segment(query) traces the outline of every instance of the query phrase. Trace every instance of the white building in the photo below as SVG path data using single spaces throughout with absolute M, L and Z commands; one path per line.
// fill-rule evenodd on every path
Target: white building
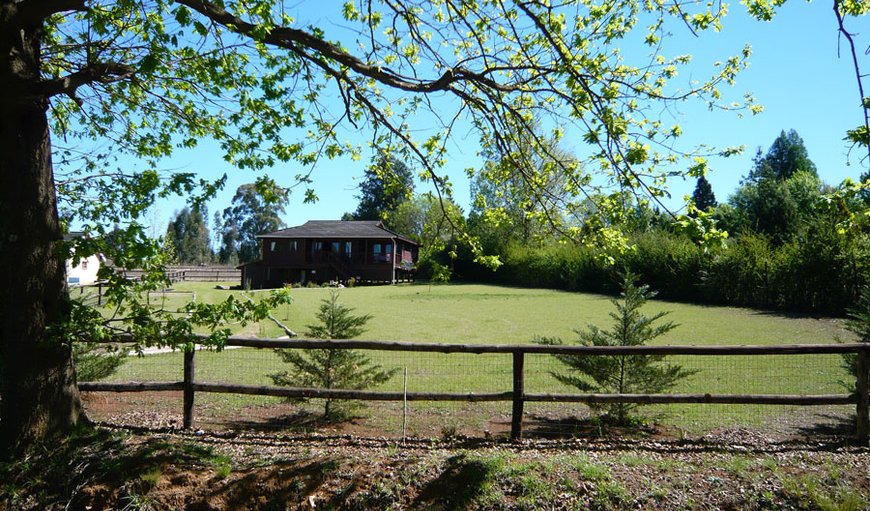
M 72 286 L 94 284 L 98 279 L 97 274 L 104 261 L 104 257 L 100 254 L 87 257 L 80 260 L 78 265 L 73 266 L 73 260 L 69 258 L 66 262 L 66 276 L 68 285 Z M 65 235 L 65 239 L 68 240 L 82 236 L 82 233 L 77 232 L 73 232 Z

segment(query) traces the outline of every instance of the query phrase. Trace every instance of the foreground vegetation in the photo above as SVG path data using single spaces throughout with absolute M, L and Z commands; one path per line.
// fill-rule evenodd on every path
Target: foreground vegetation
M 83 431 L 61 444 L 35 452 L 24 461 L 0 465 L 0 510 L 119 509 L 463 509 L 480 510 L 659 509 L 663 510 L 726 509 L 862 510 L 870 504 L 867 450 L 828 445 L 823 449 L 797 444 L 770 444 L 750 436 L 701 443 L 621 442 L 537 443 L 509 447 L 492 443 L 474 444 L 458 442 L 395 443 L 247 435 L 228 438 L 166 434 L 132 436 L 123 432 Z

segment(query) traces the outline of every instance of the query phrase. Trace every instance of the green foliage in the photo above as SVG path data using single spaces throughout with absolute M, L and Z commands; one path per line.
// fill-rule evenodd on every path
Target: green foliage
M 365 176 L 359 187 L 360 194 L 357 198 L 360 202 L 355 212 L 350 216 L 354 220 L 380 220 L 389 219 L 399 206 L 412 198 L 414 187 L 414 173 L 408 165 L 393 155 L 381 152 L 372 163 L 365 169 Z M 395 229 L 394 223 L 387 221 L 388 228 Z
M 127 352 L 122 347 L 93 343 L 74 343 L 73 348 L 73 359 L 76 366 L 76 373 L 77 381 L 91 382 L 101 380 L 115 374 L 119 367 L 126 362 Z
M 558 354 L 553 356 L 569 369 L 568 373 L 550 372 L 557 380 L 585 392 L 610 394 L 661 393 L 675 386 L 678 381 L 696 373 L 675 364 L 662 364 L 664 356 L 641 355 L 595 356 Z M 626 273 L 623 277 L 623 291 L 620 298 L 611 301 L 617 310 L 609 315 L 614 321 L 612 330 L 602 330 L 591 323 L 586 330 L 574 330 L 579 335 L 578 344 L 585 346 L 642 346 L 678 326 L 671 322 L 653 325 L 669 312 L 661 312 L 649 317 L 641 313 L 640 309 L 655 293 L 648 291 L 648 286 L 636 286 L 634 274 Z M 608 417 L 618 425 L 628 425 L 635 419 L 629 414 L 640 405 L 633 403 L 608 403 L 590 405 L 594 408 L 606 410 Z M 561 338 L 538 338 L 534 342 L 547 345 L 562 345 Z
M 368 357 L 357 350 L 341 349 L 313 349 L 307 350 L 275 349 L 282 361 L 291 365 L 291 370 L 269 375 L 275 384 L 283 386 L 332 389 L 362 390 L 387 382 L 399 369 L 384 370 L 380 365 L 372 364 Z M 365 331 L 363 327 L 373 317 L 369 315 L 354 315 L 353 310 L 338 302 L 339 293 L 333 289 L 329 298 L 323 300 L 317 314 L 318 324 L 308 325 L 307 335 L 320 339 L 349 339 L 359 336 Z M 324 401 L 324 417 L 329 420 L 336 420 L 344 417 L 353 406 L 345 402 L 340 403 L 335 399 L 327 397 Z
M 288 199 L 288 191 L 269 181 L 261 181 L 257 183 L 241 185 L 232 199 L 232 205 L 223 211 L 222 240 L 219 256 L 220 263 L 228 264 L 235 259 L 242 263 L 253 261 L 260 257 L 260 240 L 255 236 L 278 230 L 284 226 L 280 216 L 283 212 Z
M 859 299 L 855 306 L 848 310 L 848 319 L 846 322 L 846 328 L 857 335 L 859 342 L 866 343 L 870 343 L 870 287 L 864 286 L 861 291 Z M 840 381 L 842 385 L 851 392 L 856 392 L 855 384 L 857 380 L 858 372 L 858 355 L 854 353 L 842 354 L 842 366 L 852 378 L 847 381 Z
M 490 243 L 496 242 L 500 245 L 512 241 L 528 244 L 554 232 L 563 224 L 562 215 L 569 210 L 565 207 L 578 199 L 578 190 L 573 182 L 565 177 L 581 171 L 578 159 L 568 152 L 559 147 L 560 134 L 546 134 L 535 121 L 529 128 L 531 132 L 521 131 L 499 134 L 485 144 L 483 154 L 485 160 L 483 168 L 471 175 L 471 190 L 472 210 L 470 214 L 470 222 L 477 227 L 476 232 Z M 484 231 L 494 231 L 490 235 Z
M 784 131 L 777 137 L 765 155 L 761 157 L 761 151 L 759 150 L 754 160 L 754 165 L 746 179 L 747 182 L 757 183 L 764 180 L 773 180 L 782 181 L 790 178 L 800 172 L 806 173 L 818 178 L 815 164 L 810 160 L 807 150 L 802 139 L 795 130 L 789 130 L 788 134 Z
M 386 221 L 392 230 L 419 243 L 420 247 L 416 267 L 416 277 L 420 279 L 438 279 L 445 277 L 449 279 L 452 260 L 451 252 L 461 243 L 461 233 L 465 226 L 465 220 L 460 207 L 448 199 L 440 199 L 431 193 L 417 195 L 401 204 L 386 217 Z
M 208 263 L 212 261 L 213 256 L 210 244 L 210 237 L 206 219 L 207 214 L 203 207 L 187 207 L 176 213 L 174 219 L 169 222 L 165 241 L 172 244 L 177 261 L 181 263 L 192 264 Z

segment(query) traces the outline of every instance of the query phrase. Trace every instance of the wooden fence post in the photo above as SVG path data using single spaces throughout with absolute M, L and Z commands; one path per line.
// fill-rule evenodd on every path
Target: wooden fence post
M 870 373 L 870 349 L 866 348 L 859 351 L 858 355 L 856 389 L 857 396 L 856 415 L 856 440 L 860 445 L 864 446 L 868 445 L 868 439 L 870 439 Z
M 511 436 L 510 437 L 512 441 L 518 441 L 522 440 L 522 426 L 524 402 L 524 351 L 515 351 L 513 354 L 513 383 Z
M 194 381 L 195 365 L 194 361 L 195 349 L 191 348 L 190 350 L 184 352 L 184 371 L 183 410 L 183 429 L 191 429 L 192 427 L 194 412 L 194 391 L 193 387 Z

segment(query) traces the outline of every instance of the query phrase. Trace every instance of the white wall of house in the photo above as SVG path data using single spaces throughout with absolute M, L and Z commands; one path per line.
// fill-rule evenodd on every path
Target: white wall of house
M 67 282 L 71 285 L 83 285 L 92 284 L 97 281 L 97 273 L 101 264 L 100 256 L 93 255 L 85 259 L 79 260 L 79 265 L 73 267 L 72 260 L 67 260 L 66 265 Z

